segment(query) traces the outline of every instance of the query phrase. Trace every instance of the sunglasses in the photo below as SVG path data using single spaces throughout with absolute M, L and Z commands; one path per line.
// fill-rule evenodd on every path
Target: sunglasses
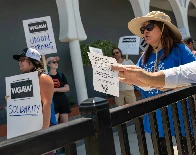
M 144 26 L 143 25 L 140 29 L 140 31 L 143 35 L 145 30 L 150 31 L 152 31 L 154 27 L 154 23 L 149 23 L 148 25 Z
M 57 64 L 56 63 L 58 64 L 58 61 L 52 61 L 53 64 Z
M 119 52 L 116 52 L 112 53 L 113 56 L 117 54 L 119 54 Z
M 28 60 L 28 58 L 22 57 L 20 57 L 18 61 L 21 62 L 25 62 L 23 61 Z

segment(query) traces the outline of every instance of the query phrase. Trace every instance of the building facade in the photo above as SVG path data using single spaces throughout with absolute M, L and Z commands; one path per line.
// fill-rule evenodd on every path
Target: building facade
M 128 30 L 128 22 L 136 16 L 140 16 L 144 15 L 150 11 L 162 11 L 169 15 L 173 23 L 180 28 L 184 27 L 189 35 L 196 39 L 195 25 L 196 17 L 196 0 L 148 0 L 80 0 L 79 4 L 81 19 L 87 36 L 86 40 L 79 43 L 90 43 L 96 40 L 111 40 L 115 43 L 118 43 L 119 38 L 122 36 L 134 35 Z M 57 5 L 55 0 L 5 0 L 0 0 L 0 35 L 1 33 L 0 56 L 1 59 L 0 64 L 1 68 L 0 73 L 0 99 L 4 98 L 5 94 L 5 77 L 20 74 L 18 63 L 12 59 L 12 55 L 21 52 L 26 45 L 25 35 L 24 33 L 22 21 L 29 19 L 47 16 L 51 16 L 53 26 L 54 34 L 58 52 L 57 54 L 46 55 L 46 57 L 58 55 L 61 59 L 59 63 L 59 71 L 63 72 L 66 76 L 70 86 L 70 91 L 67 96 L 73 96 L 76 103 L 77 101 L 77 97 L 73 75 L 72 64 L 70 54 L 69 44 L 64 42 L 59 42 L 59 18 Z M 92 70 L 91 66 L 83 66 L 85 75 L 88 97 L 93 97 L 98 96 L 103 97 L 106 95 L 95 91 L 94 92 L 92 81 Z M 135 64 L 139 57 L 139 55 L 128 56 Z M 0 124 L 4 123 L 1 118 L 0 120 Z M 0 100 L 0 104 L 4 101 Z

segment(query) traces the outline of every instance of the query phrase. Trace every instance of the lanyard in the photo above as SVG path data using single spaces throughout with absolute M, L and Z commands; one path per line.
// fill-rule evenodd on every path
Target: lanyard
M 158 70 L 158 65 L 159 63 L 164 57 L 165 56 L 164 53 L 160 56 L 159 60 L 157 60 L 158 54 L 158 52 L 156 52 L 156 63 L 155 61 L 153 72 L 157 72 Z

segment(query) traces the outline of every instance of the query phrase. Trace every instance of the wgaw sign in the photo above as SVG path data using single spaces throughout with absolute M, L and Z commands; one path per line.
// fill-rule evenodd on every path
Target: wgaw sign
M 10 96 L 7 101 L 7 137 L 8 139 L 35 131 L 42 129 L 43 123 L 42 109 L 40 93 L 39 81 L 38 76 L 38 72 L 31 72 L 33 73 L 28 73 L 14 76 L 6 78 L 6 96 Z
M 56 45 L 55 41 L 54 36 L 51 19 L 50 16 L 45 17 L 37 18 L 27 20 L 23 20 L 23 25 L 26 39 L 27 47 L 36 49 L 42 54 L 40 55 L 44 55 L 52 53 L 57 53 Z

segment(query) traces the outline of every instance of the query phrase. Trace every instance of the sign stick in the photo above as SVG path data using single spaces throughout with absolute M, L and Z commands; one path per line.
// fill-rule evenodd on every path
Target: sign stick
M 44 67 L 44 69 L 47 71 L 45 72 L 49 72 L 47 70 L 47 66 L 46 62 L 45 55 L 42 55 L 42 59 Z
M 128 54 L 126 54 L 126 62 L 128 59 Z

